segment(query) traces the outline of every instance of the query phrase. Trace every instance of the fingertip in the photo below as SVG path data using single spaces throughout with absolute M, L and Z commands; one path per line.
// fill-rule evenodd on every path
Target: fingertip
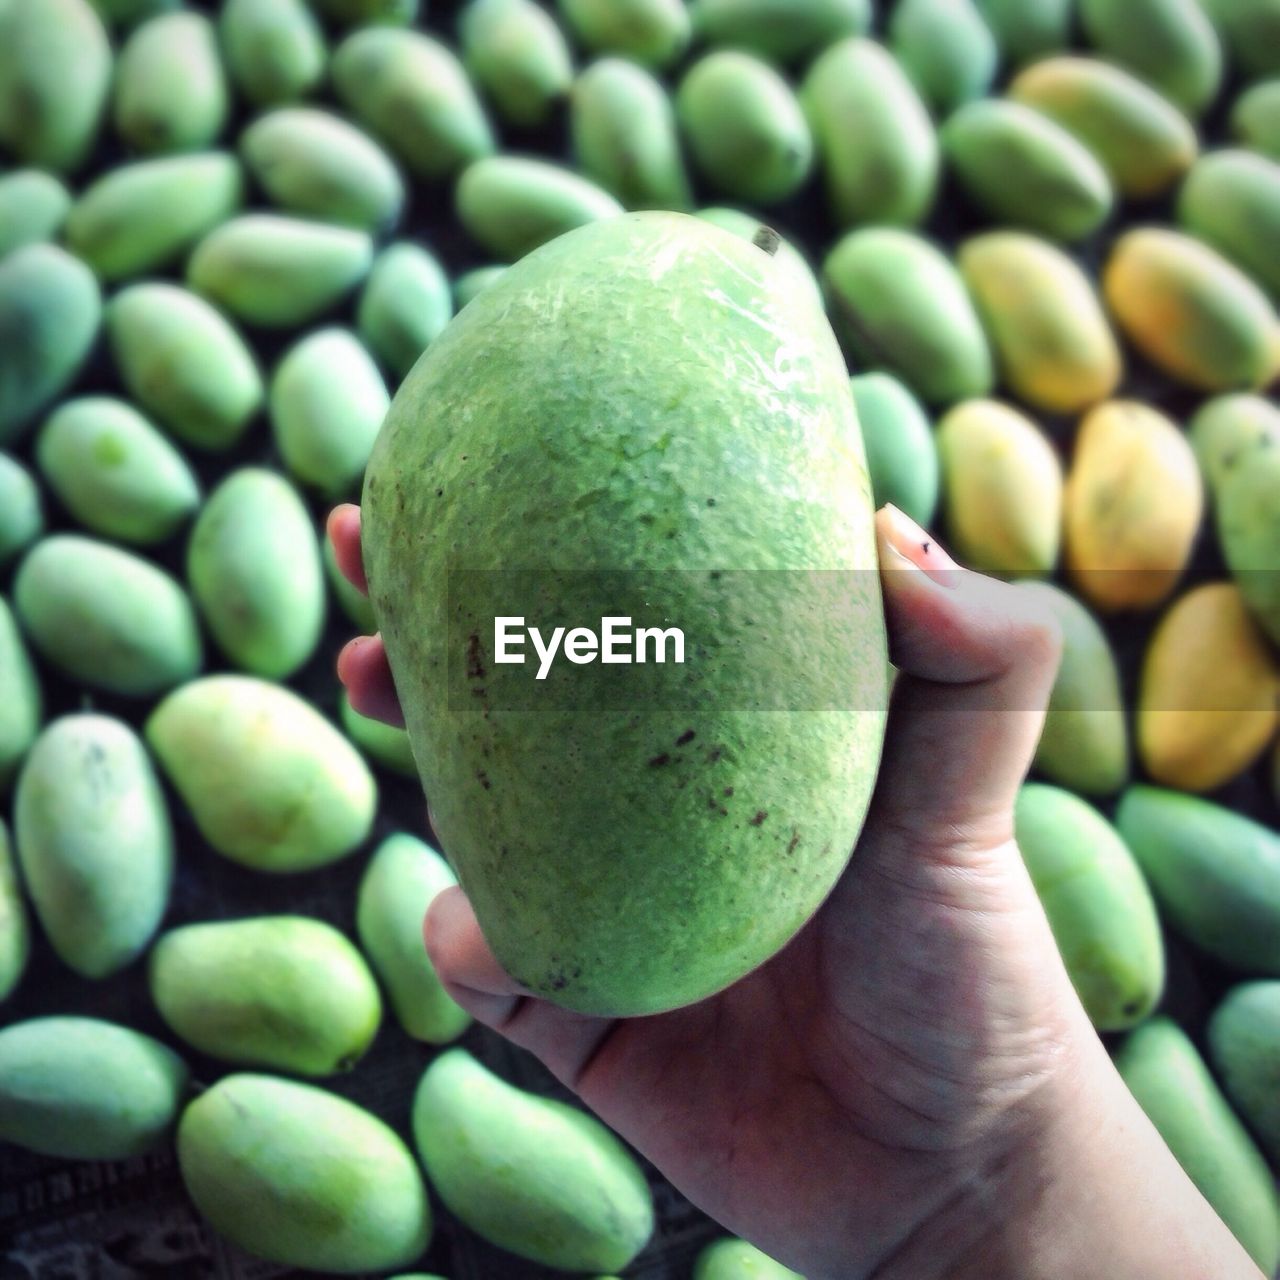
M 351 706 L 359 714 L 399 727 L 404 727 L 404 718 L 388 660 L 380 636 L 357 636 L 347 643 L 339 653 L 336 665 L 338 677 L 346 689 Z
M 433 967 L 450 997 L 485 1025 L 500 1027 L 511 1017 L 527 990 L 507 974 L 494 956 L 483 936 L 471 905 L 461 887 L 453 886 L 438 893 L 429 906 L 423 922 L 424 944 Z
M 362 593 L 368 594 L 368 585 L 362 562 L 361 541 L 361 512 L 357 504 L 345 503 L 337 506 L 330 512 L 326 522 L 326 530 L 333 548 L 338 566 L 344 577 Z

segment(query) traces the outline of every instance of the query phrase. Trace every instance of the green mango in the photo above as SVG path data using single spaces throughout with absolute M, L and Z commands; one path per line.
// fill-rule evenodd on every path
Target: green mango
M 651 72 L 623 58 L 603 57 L 579 74 L 570 93 L 570 131 L 577 164 L 583 173 L 617 198 L 628 209 L 663 208 L 685 212 L 691 207 L 692 195 L 678 136 L 674 106 L 665 87 Z
M 485 1239 L 517 1255 L 551 1267 L 574 1271 L 618 1270 L 626 1266 L 649 1240 L 654 1224 L 652 1197 L 643 1173 L 623 1144 L 593 1116 L 564 1102 L 527 1093 L 499 1079 L 462 1049 L 449 1049 L 435 1058 L 425 1071 L 413 1100 L 412 1125 L 416 1144 L 431 1184 L 451 1211 L 462 1223 Z
M 1195 452 L 1206 484 L 1212 495 L 1216 493 L 1225 477 L 1243 463 L 1256 450 L 1261 452 L 1280 447 L 1280 407 L 1262 395 L 1240 392 L 1216 396 L 1205 401 L 1189 421 L 1187 433 Z
M 183 589 L 168 573 L 145 559 L 103 542 L 74 534 L 54 534 L 36 543 L 20 565 L 12 594 L 17 615 L 38 652 L 66 674 L 92 688 L 132 697 L 151 697 L 197 674 L 203 662 L 202 647 L 195 614 Z
M 533 0 L 471 0 L 458 19 L 458 30 L 464 62 L 470 75 L 492 100 L 500 115 L 514 126 L 529 127 L 545 124 L 557 103 L 565 97 L 573 80 L 572 60 L 566 38 L 552 16 Z
M 1280 75 L 1274 78 L 1258 82 L 1240 93 L 1233 104 L 1230 116 L 1230 130 L 1242 145 L 1280 161 Z
M 156 281 L 132 285 L 115 294 L 106 310 L 106 328 L 121 380 L 135 400 L 183 442 L 203 449 L 223 450 L 235 445 L 261 407 L 264 393 L 261 377 L 251 350 L 223 315 L 197 295 L 169 283 Z
M 382 24 L 396 26 L 408 26 L 415 22 L 419 14 L 420 0 L 309 0 L 328 20 L 341 25 L 354 26 L 368 24 Z
M 466 305 L 478 294 L 501 277 L 507 269 L 506 264 L 491 264 L 469 270 L 458 276 L 453 285 L 454 310 L 459 310 Z
M 1029 594 L 1058 621 L 1063 639 L 1061 658 L 1034 760 L 1034 767 L 1050 781 L 1087 796 L 1107 797 L 1126 784 L 1130 773 L 1128 733 L 1116 657 L 1100 624 L 1082 603 L 1055 584 L 1023 580 L 1016 586 Z
M 1131 1033 L 1117 1051 L 1115 1062 L 1123 1079 L 1186 1173 L 1262 1270 L 1271 1276 L 1280 1260 L 1280 1210 L 1274 1180 L 1260 1152 L 1225 1099 L 1196 1048 L 1182 1030 L 1166 1017 L 1157 1017 Z
M 776 204 L 792 196 L 809 179 L 814 163 L 813 136 L 791 86 L 768 63 L 740 50 L 720 50 L 701 57 L 684 73 L 675 98 L 678 120 L 695 165 L 710 187 L 758 205 Z
M 95 277 L 86 266 L 56 245 L 37 243 L 12 251 L 0 263 L 0 445 L 11 439 L 66 389 L 81 371 L 97 339 L 102 319 L 101 295 Z
M 308 917 L 281 915 L 193 924 L 170 930 L 158 939 L 149 956 L 148 979 L 152 1000 L 169 1029 L 197 1050 L 222 1061 L 309 1076 L 326 1076 L 350 1069 L 367 1051 L 381 1021 L 381 1001 L 372 973 L 352 943 L 332 926 Z
M 67 218 L 65 236 L 68 247 L 90 264 L 102 279 L 115 282 L 169 265 L 208 232 L 233 215 L 243 202 L 243 185 L 239 163 L 229 153 L 211 152 L 202 154 L 169 156 L 135 162 L 107 172 L 80 195 Z
M 268 112 L 249 125 L 241 135 L 239 147 L 248 170 L 272 202 L 290 212 L 377 233 L 392 227 L 399 219 L 405 199 L 404 184 L 395 164 L 377 142 L 338 115 L 312 106 L 287 106 Z
M 43 696 L 41 686 L 24 644 L 12 611 L 4 598 L 0 595 L 0 705 L 5 706 L 5 715 L 0 721 L 0 790 L 7 787 L 38 734 L 43 714 Z
M 1280 10 L 1272 0 L 1202 0 L 1205 9 L 1218 30 L 1240 75 L 1247 81 L 1280 73 Z
M 229 93 L 212 22 L 202 13 L 186 10 L 154 16 L 135 29 L 120 50 L 114 81 L 113 116 L 116 132 L 129 147 L 146 154 L 199 150 L 213 145 L 222 133 L 229 115 Z
M 371 1112 L 320 1088 L 263 1075 L 240 1073 L 224 1077 L 187 1107 L 178 1126 L 177 1151 L 183 1183 L 199 1211 L 219 1233 L 255 1256 L 287 1266 L 343 1273 L 378 1272 L 412 1263 L 427 1249 L 433 1227 L 427 1192 L 412 1156 L 398 1136 Z
M 4 567 L 43 534 L 45 523 L 43 505 L 38 485 L 27 468 L 10 455 L 0 452 L 0 568 Z
M 1065 48 L 1071 44 L 1075 0 L 975 0 L 995 36 L 1003 59 L 1015 67 Z
M 46 1155 L 71 1160 L 121 1160 L 142 1154 L 160 1146 L 172 1129 L 188 1085 L 188 1071 L 182 1060 L 163 1044 L 134 1030 L 107 1021 L 85 1017 L 53 1016 L 29 1019 L 0 1029 L 0 1138 Z
M 1240 984 L 1229 990 L 1208 1021 L 1207 1035 L 1210 1057 L 1227 1095 L 1273 1159 L 1280 1158 L 1280 981 L 1257 980 Z
M 806 301 L 821 309 L 824 305 L 821 287 L 807 259 L 791 240 L 780 236 L 774 228 L 765 224 L 753 215 L 734 208 L 712 207 L 698 210 L 695 216 L 759 246 L 769 246 L 768 251 L 780 270 L 786 273 L 793 287 L 804 293 Z
M 434 849 L 409 834 L 397 833 L 385 838 L 373 855 L 360 882 L 356 913 L 356 928 L 362 946 L 382 982 L 400 1025 L 409 1036 L 428 1043 L 443 1044 L 456 1039 L 470 1025 L 471 1017 L 448 996 L 425 950 L 423 927 L 427 909 L 440 891 L 457 883 L 447 863 Z
M 374 605 L 438 835 L 501 963 L 529 987 L 581 1012 L 639 1014 L 703 998 L 772 955 L 813 912 L 841 871 L 860 827 L 878 759 L 887 677 L 867 475 L 846 368 L 825 318 L 760 247 L 684 214 L 630 213 L 582 228 L 533 253 L 469 303 L 419 362 L 396 396 L 365 476 L 362 549 Z M 560 666 L 538 711 L 523 701 L 532 669 L 491 665 L 493 575 L 445 575 L 445 563 L 464 542 L 470 569 L 523 566 L 513 590 L 536 581 L 542 609 L 587 619 L 612 611 L 620 569 L 662 573 L 664 609 L 689 634 L 732 634 L 688 710 L 675 664 L 628 668 L 620 685 L 606 665 Z M 850 655 L 849 669 L 804 662 L 738 620 L 791 610 L 790 635 L 811 654 L 811 631 L 834 625 L 817 643 L 824 653 Z M 831 569 L 857 601 L 833 620 L 831 600 L 795 601 L 817 581 L 810 574 L 751 571 Z M 648 904 L 619 934 L 616 913 L 631 900 Z M 800 668 L 821 687 L 786 695 Z M 786 397 L 759 370 L 785 370 Z M 567 329 L 544 322 L 550 309 L 572 318 Z M 620 311 L 646 319 L 618 327 Z
M 595 220 L 607 219 L 624 211 L 616 199 L 595 184 L 564 167 L 538 159 L 507 155 L 480 159 L 466 169 L 455 187 L 455 211 L 464 228 L 481 247 L 498 257 L 514 261 L 552 239 Z
M 706 1245 L 695 1258 L 692 1280 L 804 1280 L 799 1274 L 785 1267 L 745 1241 L 732 1238 L 724 1238 Z
M 892 503 L 923 527 L 931 523 L 936 510 L 940 483 L 938 458 L 930 419 L 915 395 L 891 374 L 871 373 L 852 377 L 851 382 L 861 432 L 865 446 L 875 507 Z
M 929 241 L 913 232 L 892 228 L 867 228 L 846 234 L 831 250 L 821 269 L 828 314 L 855 368 L 882 368 L 899 378 L 927 403 L 944 405 L 991 392 L 994 376 L 991 352 L 969 295 L 950 260 Z
M 1121 68 L 1091 57 L 1063 55 L 1039 61 L 1017 75 L 1007 87 L 1009 97 L 1050 117 L 1074 135 L 1093 152 L 1107 170 L 1117 190 L 1130 198 L 1157 197 L 1182 176 L 1196 158 L 1198 143 L 1194 126 L 1173 103 Z
M 967 103 L 951 114 L 939 133 L 945 158 L 969 197 L 996 222 L 1025 228 L 1055 240 L 1076 241 L 1092 234 L 1111 215 L 1115 198 L 1107 172 L 1091 151 L 1052 119 L 1015 101 L 995 98 Z
M 284 679 L 310 660 L 320 640 L 327 608 L 319 545 L 309 512 L 295 489 L 284 477 L 262 468 L 246 467 L 229 473 L 210 494 L 193 527 L 187 550 L 186 570 L 192 594 L 216 643 L 233 665 L 268 679 Z
M 35 452 L 42 477 L 68 511 L 84 527 L 105 537 L 147 546 L 167 539 L 198 509 L 200 498 L 199 484 L 186 459 L 150 422 L 128 403 L 105 396 L 87 396 L 64 402 L 46 421 L 37 436 Z
M 1280 835 L 1245 816 L 1195 796 L 1148 786 L 1132 786 L 1122 795 L 1116 817 L 1117 827 L 1147 876 L 1163 914 L 1178 931 L 1222 963 L 1257 974 L 1280 974 Z
M 237 90 L 251 103 L 260 107 L 279 105 L 306 97 L 318 87 L 324 78 L 328 56 L 323 31 L 305 0 L 224 0 L 219 17 L 219 33 L 226 69 Z
M 973 0 L 897 0 L 888 23 L 888 46 L 926 101 L 940 117 L 990 91 L 997 70 L 998 50 L 993 32 Z
M 398 241 L 387 246 L 377 255 L 357 303 L 356 322 L 360 338 L 398 381 L 406 375 L 426 347 L 439 335 L 453 314 L 454 302 L 447 276 L 437 258 L 413 241 Z
M 1280 643 L 1280 574 L 1277 569 L 1280 546 L 1280 450 L 1273 446 L 1255 449 L 1243 455 L 1237 465 L 1228 469 L 1216 491 L 1216 518 L 1219 544 L 1224 558 L 1250 611 L 1275 645 Z
M 591 52 L 617 54 L 654 69 L 667 68 L 683 55 L 691 39 L 690 15 L 684 0 L 557 0 L 560 15 L 578 42 Z
M 869 0 L 692 0 L 690 7 L 694 28 L 700 38 L 712 46 L 726 45 L 751 51 L 776 63 L 798 63 L 845 37 L 865 34 L 871 26 L 872 6 Z
M 364 231 L 275 214 L 245 214 L 222 224 L 199 241 L 187 264 L 187 281 L 191 287 L 245 322 L 268 328 L 299 327 L 334 307 L 360 283 L 369 272 L 373 257 L 372 238 Z
M 372 634 L 376 629 L 376 624 L 368 598 L 348 581 L 339 569 L 331 542 L 326 536 L 323 542 L 323 558 L 333 593 L 342 611 L 361 634 Z
M 51 240 L 59 233 L 71 205 L 71 195 L 64 183 L 54 175 L 35 169 L 20 169 L 0 177 L 0 260 L 12 251 L 26 245 Z
M 167 907 L 173 872 L 173 833 L 163 792 L 141 741 L 126 723 L 97 713 L 67 715 L 48 724 L 32 746 L 18 779 L 14 799 L 14 839 L 22 872 L 38 919 L 58 956 L 80 975 L 103 979 L 127 966 L 146 949 Z
M 30 927 L 12 853 L 8 831 L 0 819 L 0 1004 L 8 998 L 19 983 L 26 969 L 30 947 Z
M 343 730 L 369 760 L 404 776 L 416 778 L 417 768 L 405 729 L 363 716 L 352 707 L 345 692 L 340 695 L 339 710 Z
M 85 0 L 8 0 L 0 6 L 0 146 L 24 164 L 63 173 L 75 172 L 86 159 L 99 133 L 112 73 L 112 56 L 109 41 L 100 17 Z
M 96 9 L 105 21 L 117 27 L 130 27 L 161 12 L 171 11 L 182 7 L 184 0 L 89 0 L 90 4 Z
M 376 807 L 376 784 L 362 758 L 333 725 L 289 689 L 252 677 L 226 674 L 194 680 L 166 697 L 152 713 L 145 726 L 146 740 L 207 841 L 226 857 L 259 871 L 286 873 L 323 866 L 351 853 L 368 835 Z
M 871 40 L 854 37 L 832 45 L 814 62 L 803 82 L 800 99 L 812 129 L 833 216 L 840 227 L 866 223 L 917 225 L 927 217 L 934 203 L 939 174 L 939 148 L 936 134 L 923 101 L 889 52 Z
M 359 120 L 381 138 L 416 177 L 428 180 L 447 180 L 469 163 L 494 151 L 495 141 L 490 124 L 461 63 L 446 45 L 420 32 L 374 27 L 354 31 L 334 50 L 329 73 L 338 96 Z
M 271 379 L 269 405 L 275 439 L 285 464 L 294 476 L 333 498 L 342 497 L 356 488 L 391 400 L 375 362 L 354 334 L 344 328 L 328 328 L 311 334 L 286 351 Z
M 1015 809 L 1015 837 L 1051 927 L 1070 978 L 1093 1024 L 1102 1032 L 1129 1029 L 1148 1017 L 1161 997 L 1165 972 L 1163 943 L 1155 905 L 1144 877 L 1116 829 L 1091 805 L 1066 790 L 1044 784 L 1026 783 L 1020 789 Z

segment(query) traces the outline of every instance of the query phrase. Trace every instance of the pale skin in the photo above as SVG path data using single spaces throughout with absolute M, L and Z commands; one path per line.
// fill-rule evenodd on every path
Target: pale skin
M 876 795 L 851 863 L 824 906 L 780 954 L 732 987 L 697 1005 L 647 1018 L 609 1020 L 578 1015 L 526 993 L 497 963 L 460 888 L 436 898 L 424 924 L 428 951 L 447 989 L 475 1018 L 531 1052 L 714 1219 L 812 1280 L 1257 1280 L 1261 1273 L 1179 1167 L 1120 1079 L 1075 995 L 1013 838 L 1013 802 L 1034 751 L 1061 643 L 1050 620 L 1029 614 L 1019 592 L 957 567 L 937 543 L 893 507 L 875 518 L 892 657 L 899 670 Z M 387 658 L 378 637 L 362 637 L 345 647 L 338 670 L 357 711 L 402 724 Z M 363 590 L 358 507 L 335 510 L 328 526 L 342 571 Z

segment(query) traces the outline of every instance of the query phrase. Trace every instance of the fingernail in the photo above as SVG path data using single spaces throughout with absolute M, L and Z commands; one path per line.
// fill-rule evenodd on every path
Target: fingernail
M 958 587 L 962 569 L 936 540 L 896 506 L 886 503 L 878 523 L 885 545 L 893 554 L 921 570 L 933 581 L 949 589 Z

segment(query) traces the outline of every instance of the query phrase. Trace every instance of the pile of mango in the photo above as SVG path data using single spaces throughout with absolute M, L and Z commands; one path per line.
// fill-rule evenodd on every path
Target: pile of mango
M 1034 769 L 1017 805 L 1017 838 L 1081 998 L 1133 1091 L 1192 1178 L 1269 1275 L 1280 1261 L 1280 746 L 1280 406 L 1265 394 L 1280 373 L 1280 0 L 475 0 L 428 9 L 421 0 L 0 0 L 0 800 L 0 1140 L 43 1155 L 28 1171 L 174 1150 L 185 1194 L 217 1233 L 280 1266 L 348 1274 L 450 1264 L 483 1238 L 506 1263 L 596 1274 L 628 1268 L 713 1280 L 792 1274 L 704 1223 L 664 1260 L 652 1233 L 671 1235 L 676 1197 L 582 1107 L 500 1078 L 494 1046 L 440 987 L 420 939 L 426 905 L 454 876 L 426 834 L 407 735 L 361 717 L 341 695 L 331 665 L 341 639 L 374 624 L 320 535 L 326 509 L 354 496 L 395 387 L 455 313 L 522 255 L 581 224 L 641 208 L 692 212 L 748 239 L 774 226 L 793 283 L 825 308 L 847 356 L 876 495 L 936 530 L 967 566 L 1015 579 L 1060 618 L 1066 647 Z M 375 1040 L 421 1081 L 389 1102 L 358 1068 Z

